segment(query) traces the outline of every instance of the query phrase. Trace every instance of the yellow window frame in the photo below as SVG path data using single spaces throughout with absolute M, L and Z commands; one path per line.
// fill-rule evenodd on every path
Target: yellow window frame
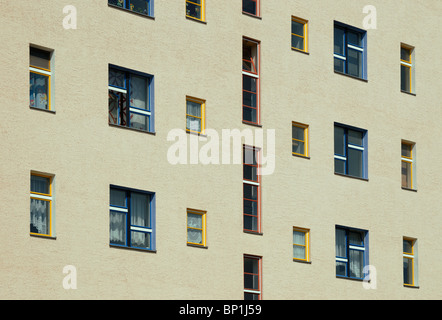
M 202 237 L 202 243 L 198 243 L 192 242 L 187 239 L 187 244 L 191 244 L 192 245 L 206 247 L 207 243 L 206 238 L 206 216 L 207 212 L 202 210 L 190 209 L 188 207 L 186 214 L 186 231 L 190 229 L 192 230 L 196 230 L 201 231 Z M 189 214 L 200 215 L 202 218 L 201 224 L 201 228 L 189 227 L 188 224 L 188 218 Z
M 412 58 L 413 48 L 402 44 L 401 47 L 401 51 L 402 49 L 407 51 L 409 56 L 409 60 L 405 60 L 401 58 L 400 60 L 401 64 L 402 67 L 406 67 L 408 69 L 409 79 L 409 87 L 407 88 L 407 92 L 412 92 L 413 85 L 412 72 L 413 67 Z
M 414 176 L 413 167 L 414 166 L 413 151 L 414 143 L 402 141 L 401 144 L 401 148 L 403 144 L 404 145 L 408 146 L 410 151 L 410 156 L 406 156 L 402 154 L 402 150 L 401 153 L 401 163 L 406 163 L 410 165 L 410 184 L 409 188 L 413 188 L 414 187 L 413 174 Z M 404 186 L 402 187 L 406 187 L 408 186 Z
M 308 125 L 296 122 L 292 122 L 292 127 L 295 127 L 303 129 L 304 136 L 304 140 L 297 139 L 292 137 L 292 144 L 294 140 L 295 141 L 304 143 L 304 154 L 297 153 L 292 151 L 292 154 L 295 155 L 306 157 L 308 157 L 309 153 L 308 151 L 309 147 L 309 142 L 308 144 L 309 136 L 309 127 Z
M 186 99 L 186 122 L 188 117 L 194 118 L 196 119 L 200 119 L 201 126 L 201 130 L 199 131 L 189 129 L 186 124 L 186 130 L 187 132 L 191 132 L 199 134 L 204 134 L 205 130 L 205 100 L 187 96 Z M 200 111 L 201 117 L 194 116 L 187 113 L 187 103 L 188 101 L 199 104 L 200 106 Z
M 30 234 L 35 235 L 47 237 L 52 237 L 52 200 L 53 202 L 52 193 L 52 189 L 53 177 L 49 175 L 47 175 L 36 173 L 31 173 L 31 176 L 37 176 L 49 179 L 49 193 L 47 194 L 30 191 L 30 199 L 34 199 L 36 200 L 49 202 L 49 209 L 48 226 L 49 224 L 48 230 L 49 230 L 48 234 L 43 234 L 30 232 Z M 51 199 L 46 199 L 42 197 L 46 197 Z
M 403 252 L 403 258 L 406 259 L 411 260 L 411 268 L 412 272 L 411 273 L 411 277 L 412 283 L 404 283 L 405 286 L 414 286 L 415 284 L 415 269 L 414 265 L 415 261 L 414 251 L 415 241 L 416 239 L 409 238 L 404 236 L 403 241 L 408 241 L 410 244 L 411 248 L 411 252 Z
M 291 47 L 292 49 L 303 52 L 308 52 L 308 20 L 292 16 L 291 21 L 293 21 L 299 23 L 303 25 L 303 35 L 295 34 L 297 33 L 291 33 L 292 38 L 294 36 L 303 39 L 303 45 L 304 49 L 303 50 L 295 47 Z
M 200 7 L 201 13 L 201 19 L 188 15 L 186 11 L 186 17 L 200 21 L 205 21 L 205 0 L 201 0 L 201 4 L 199 4 L 195 2 L 190 0 L 186 0 L 186 5 L 187 3 Z
M 293 243 L 293 247 L 297 246 L 299 247 L 303 247 L 305 251 L 305 259 L 302 259 L 293 257 L 293 260 L 296 261 L 303 261 L 307 262 L 310 261 L 310 230 L 305 228 L 293 227 L 293 231 L 304 233 L 304 245 L 298 244 Z

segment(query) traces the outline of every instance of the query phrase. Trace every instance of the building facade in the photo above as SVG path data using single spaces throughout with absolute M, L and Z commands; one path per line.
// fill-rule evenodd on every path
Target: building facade
M 437 31 L 441 24 L 442 4 L 436 0 L 313 1 L 249 0 L 224 2 L 179 0 L 37 1 L 1 1 L 1 105 L 0 226 L 1 230 L 0 297 L 4 299 L 283 299 L 442 299 L 442 253 L 437 241 L 441 235 L 441 157 L 441 60 L 437 58 L 442 50 Z

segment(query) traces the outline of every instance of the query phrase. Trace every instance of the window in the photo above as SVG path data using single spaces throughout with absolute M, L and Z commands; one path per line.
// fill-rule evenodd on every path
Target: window
M 415 169 L 414 171 L 415 162 L 414 157 L 415 159 L 415 144 L 410 142 L 402 141 L 401 146 L 401 180 L 403 188 L 411 189 L 415 189 L 415 183 L 414 179 Z
M 366 275 L 366 270 L 363 268 L 368 265 L 368 232 L 363 230 L 353 229 L 336 226 L 335 235 L 336 261 L 336 276 L 341 277 L 363 279 Z
M 155 250 L 155 193 L 110 186 L 110 244 L 114 246 L 118 246 L 136 248 L 148 250 Z
M 187 244 L 201 246 L 206 247 L 206 212 L 198 210 L 191 209 L 187 209 Z
M 245 13 L 250 14 L 255 16 L 259 16 L 260 15 L 259 0 L 243 0 L 242 9 L 244 14 Z
M 186 0 L 186 17 L 188 17 L 203 21 L 205 20 L 205 9 L 204 11 L 205 0 Z
M 401 44 L 401 63 L 400 61 L 401 69 L 401 91 L 410 93 L 414 93 L 414 83 L 413 79 L 414 77 L 414 48 L 403 44 Z
M 205 102 L 206 101 L 190 97 L 186 97 L 186 131 L 195 133 L 204 134 L 205 126 Z
M 259 43 L 253 40 L 243 39 L 243 61 L 242 65 L 243 85 L 243 122 L 247 123 L 256 124 L 260 124 L 259 105 Z
M 292 17 L 291 26 L 291 45 L 292 49 L 295 49 L 304 52 L 308 52 L 308 44 L 307 40 L 308 34 L 308 21 L 300 18 L 294 17 Z
M 30 47 L 30 64 L 29 68 L 30 74 L 30 107 L 47 110 L 51 110 L 51 78 L 52 74 L 51 67 L 51 52 L 50 52 L 32 47 Z
M 361 178 L 367 179 L 367 134 L 366 130 L 346 126 L 335 123 L 334 130 L 334 151 L 335 173 Z
M 404 237 L 403 240 L 403 266 L 404 286 L 417 286 L 417 240 L 415 239 Z
M 109 68 L 109 83 L 108 87 L 109 99 L 109 124 L 132 128 L 145 131 L 153 132 L 153 100 L 152 95 L 153 77 L 148 75 L 111 66 Z
M 292 154 L 295 155 L 301 156 L 308 157 L 308 125 L 302 124 L 300 123 L 292 122 Z
M 293 230 L 293 260 L 298 261 L 310 261 L 309 252 L 310 248 L 309 247 L 309 235 L 310 233 L 308 229 L 294 227 Z
M 366 32 L 362 30 L 335 22 L 334 29 L 334 69 L 335 71 L 366 80 L 367 75 L 366 68 Z
M 261 287 L 261 262 L 262 258 L 257 256 L 244 255 L 244 300 L 261 300 L 261 294 L 262 296 Z
M 108 0 L 108 4 L 134 12 L 145 15 L 152 16 L 153 16 L 153 7 L 152 9 L 153 0 Z
M 30 186 L 30 234 L 36 235 L 49 236 L 51 237 L 55 235 L 53 221 L 54 217 L 53 202 L 53 192 L 52 188 L 53 178 L 52 176 L 39 174 L 35 173 L 31 173 Z
M 260 222 L 260 191 L 261 187 L 259 169 L 259 149 L 253 147 L 245 146 L 243 148 L 243 225 L 244 231 L 255 232 L 257 233 L 261 231 Z

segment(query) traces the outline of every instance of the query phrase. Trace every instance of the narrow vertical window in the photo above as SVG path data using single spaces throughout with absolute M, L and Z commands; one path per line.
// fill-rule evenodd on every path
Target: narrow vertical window
M 244 14 L 245 13 L 256 16 L 260 16 L 260 5 L 259 1 L 261 0 L 243 0 L 242 6 L 242 10 Z
M 261 286 L 261 268 L 262 258 L 257 256 L 244 255 L 243 261 L 244 265 L 244 300 L 261 300 L 262 293 Z
M 243 55 L 242 64 L 243 86 L 243 122 L 247 123 L 256 124 L 260 124 L 259 95 L 259 43 L 253 40 L 243 39 Z
M 291 45 L 292 49 L 295 49 L 304 52 L 308 52 L 308 43 L 307 39 L 308 35 L 308 21 L 300 18 L 294 17 L 292 17 L 291 26 Z
M 50 52 L 32 47 L 30 47 L 30 64 L 29 68 L 30 74 L 30 107 L 40 109 L 51 110 L 51 78 L 52 74 L 51 67 L 51 52 Z
M 410 93 L 414 93 L 414 83 L 413 79 L 414 69 L 414 62 L 413 64 L 414 56 L 414 48 L 403 44 L 401 46 L 400 64 L 401 68 L 401 91 Z
M 417 284 L 417 240 L 415 239 L 404 237 L 403 240 L 403 272 L 404 282 L 403 280 L 405 286 L 416 286 Z
M 198 210 L 191 209 L 187 209 L 187 244 L 206 247 L 206 212 Z
M 186 132 L 192 132 L 200 134 L 204 134 L 205 128 L 205 101 L 203 100 L 190 97 L 186 97 Z
M 302 124 L 300 123 L 292 122 L 292 154 L 295 155 L 301 156 L 308 157 L 308 125 Z
M 309 247 L 310 239 L 309 240 L 310 231 L 307 229 L 294 227 L 293 230 L 293 260 L 298 261 L 310 261 L 309 253 L 310 249 Z
M 205 12 L 204 8 L 205 4 L 205 0 L 186 0 L 186 16 L 195 19 L 202 21 L 205 21 Z
M 261 232 L 260 221 L 260 192 L 261 188 L 259 168 L 259 150 L 253 147 L 245 146 L 243 148 L 243 218 L 244 226 L 243 224 L 244 231 L 253 232 L 257 233 Z
M 34 235 L 53 236 L 53 210 L 52 206 L 53 198 L 52 181 L 53 177 L 45 175 L 37 174 L 32 173 L 30 183 L 30 233 Z
M 415 147 L 414 143 L 402 141 L 401 146 L 401 182 L 403 188 L 411 189 L 415 189 L 415 183 L 414 178 L 415 172 L 414 168 L 415 156 L 414 151 Z
M 368 250 L 367 231 L 341 227 L 336 227 L 335 234 L 336 264 L 336 276 L 342 277 L 362 279 L 365 275 L 364 268 L 368 263 Z

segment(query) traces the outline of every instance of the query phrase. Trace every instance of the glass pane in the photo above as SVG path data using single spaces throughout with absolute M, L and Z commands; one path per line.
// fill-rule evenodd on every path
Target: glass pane
M 131 76 L 130 83 L 130 106 L 146 110 L 149 110 L 148 103 L 148 88 L 147 79 L 145 78 L 135 76 Z
M 335 240 L 336 256 L 344 258 L 347 257 L 346 248 L 347 248 L 346 239 L 346 231 L 343 229 L 336 228 L 335 235 Z
M 401 154 L 403 157 L 412 158 L 412 145 L 407 143 L 402 143 L 401 146 Z
M 361 150 L 357 150 L 350 148 L 348 148 L 348 156 L 347 160 L 348 166 L 348 175 L 349 175 L 357 177 L 363 177 L 363 153 Z
M 410 92 L 411 81 L 411 77 L 410 72 L 411 68 L 407 66 L 401 65 L 401 90 L 404 91 Z
M 30 204 L 30 232 L 34 233 L 43 234 L 49 235 L 50 229 L 49 231 L 50 217 L 50 202 L 48 201 L 33 199 L 31 199 Z
M 244 294 L 244 300 L 259 300 L 259 294 L 255 294 L 246 292 Z
M 110 243 L 121 245 L 126 245 L 126 214 L 122 212 L 110 211 Z
M 50 70 L 50 52 L 31 47 L 30 50 L 30 65 L 34 67 Z
M 186 128 L 187 130 L 191 130 L 197 132 L 201 132 L 201 119 L 188 116 L 186 118 Z
M 131 231 L 131 245 L 132 247 L 145 248 L 150 248 L 150 233 L 141 232 Z
M 243 0 L 243 11 L 254 15 L 258 15 L 257 14 L 256 0 Z
M 131 193 L 131 225 L 150 228 L 150 196 L 145 194 Z
M 35 73 L 30 71 L 30 106 L 41 109 L 49 109 L 49 76 L 44 75 Z
M 127 94 L 110 90 L 109 91 L 108 97 L 109 107 L 109 123 L 121 125 L 125 126 L 127 123 L 127 98 L 126 100 Z
M 187 226 L 193 228 L 197 228 L 202 229 L 202 215 L 198 214 L 188 213 L 187 216 Z
M 360 232 L 356 232 L 350 231 L 349 233 L 348 231 L 349 243 L 349 244 L 353 245 L 357 245 L 362 246 L 364 245 L 362 235 Z
M 403 60 L 407 62 L 411 62 L 411 50 L 401 47 L 401 60 Z
M 126 207 L 126 192 L 121 190 L 115 189 L 110 189 L 110 205 L 122 207 Z
M 357 77 L 362 78 L 362 52 L 355 50 L 349 48 L 348 51 L 348 58 L 347 56 L 348 68 L 347 73 L 350 75 Z
M 243 222 L 244 224 L 243 228 L 247 230 L 258 231 L 258 220 L 256 216 L 243 215 Z
M 335 126 L 334 129 L 334 151 L 335 155 L 340 155 L 345 156 L 345 132 L 344 128 L 337 126 Z
M 403 240 L 403 252 L 405 253 L 412 254 L 413 252 L 413 245 L 411 240 Z
M 109 69 L 109 85 L 121 88 L 126 89 L 125 73 L 121 71 L 114 69 Z
M 257 167 L 248 165 L 244 165 L 243 168 L 243 178 L 248 180 L 257 181 Z
M 347 276 L 347 263 L 339 261 L 336 261 L 336 275 L 339 276 Z
M 348 130 L 348 143 L 356 145 L 363 146 L 363 132 L 360 131 Z
M 403 266 L 404 280 L 404 284 L 414 285 L 413 284 L 413 259 L 407 258 L 403 258 Z
M 257 113 L 256 109 L 245 107 L 243 107 L 243 120 L 255 123 L 257 122 Z
M 258 267 L 259 269 L 259 260 L 257 259 L 248 258 L 244 258 L 244 288 L 258 290 L 259 288 L 259 275 L 258 277 L 259 272 Z
M 337 58 L 334 58 L 334 69 L 335 71 L 345 73 L 345 61 Z
M 297 21 L 292 20 L 291 31 L 292 33 L 300 36 L 304 36 L 304 24 Z
M 305 154 L 304 147 L 304 142 L 296 141 L 297 140 L 292 140 L 292 152 L 298 154 L 303 155 Z
M 257 203 L 256 201 L 244 200 L 243 203 L 244 209 L 243 207 L 244 213 L 250 215 L 257 216 L 257 211 L 258 213 L 257 207 Z
M 305 247 L 301 246 L 294 245 L 293 248 L 293 258 L 298 259 L 306 259 L 305 252 Z
M 402 187 L 411 188 L 412 188 L 412 163 L 406 161 L 402 161 L 401 164 L 401 173 Z
M 292 125 L 292 138 L 299 140 L 305 141 L 304 140 L 304 133 L 305 129 L 297 126 Z
M 131 128 L 135 128 L 141 130 L 148 131 L 149 129 L 149 116 L 147 116 L 131 112 L 130 119 L 130 126 Z
M 359 250 L 349 250 L 349 276 L 352 277 L 359 278 L 363 278 L 363 270 L 364 252 Z
M 195 1 L 196 0 L 192 0 L 193 4 L 188 1 L 186 3 L 186 15 L 198 19 L 202 19 L 201 10 L 202 10 L 201 5 L 194 4 L 200 2 L 199 0 Z
M 300 50 L 304 50 L 304 39 L 300 37 L 293 35 L 292 36 L 291 46 Z
M 147 15 L 148 15 L 149 11 L 148 0 L 129 0 L 129 9 L 132 11 Z
M 244 193 L 244 198 L 251 200 L 257 200 L 258 194 L 258 186 L 248 184 L 244 183 L 244 189 L 243 187 Z
M 243 155 L 243 164 L 257 165 L 256 156 L 256 150 L 253 150 L 255 149 L 245 147 L 243 150 L 244 150 Z
M 202 230 L 188 229 L 187 230 L 187 241 L 193 243 L 202 244 Z
M 108 0 L 108 3 L 112 5 L 117 5 L 115 6 L 123 7 L 124 3 L 124 0 Z
M 346 162 L 343 160 L 335 159 L 335 173 L 346 174 L 345 167 Z
M 335 27 L 334 30 L 334 53 L 338 54 L 342 56 L 345 56 L 345 50 L 344 46 L 345 42 L 345 34 L 344 30 L 338 27 Z
M 243 76 L 243 90 L 257 94 L 257 80 L 256 78 L 244 75 Z M 248 105 L 250 105 L 249 103 Z
M 31 187 L 30 191 L 33 192 L 45 194 L 50 194 L 50 178 L 33 175 L 31 175 Z
M 189 116 L 190 115 L 201 118 L 201 104 L 199 103 L 187 100 L 186 105 L 186 112 Z
M 348 39 L 348 43 L 354 45 L 361 47 L 362 47 L 362 37 L 360 33 L 351 31 L 348 31 L 347 34 Z
M 293 233 L 293 243 L 296 244 L 301 245 L 305 245 L 305 232 L 298 231 L 294 230 Z

